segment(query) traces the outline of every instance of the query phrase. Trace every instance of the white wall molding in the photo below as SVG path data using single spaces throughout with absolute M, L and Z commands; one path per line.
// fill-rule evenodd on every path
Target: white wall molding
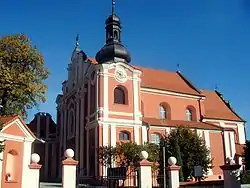
M 234 158 L 236 152 L 235 139 L 235 133 L 231 131 L 230 133 L 229 131 L 229 135 L 231 150 L 231 157 Z
M 130 120 L 122 119 L 109 118 L 105 119 L 104 118 L 100 118 L 99 122 L 103 123 L 114 124 L 129 125 L 127 126 L 133 125 L 137 125 L 141 126 L 142 125 L 142 121 L 139 120 L 139 121 Z
M 199 95 L 183 94 L 179 93 L 170 91 L 155 89 L 148 88 L 142 87 L 140 88 L 141 92 L 152 94 L 159 95 L 168 95 L 177 97 L 181 98 L 192 99 L 198 100 L 196 99 L 205 99 L 205 97 L 197 96 Z
M 103 91 L 104 89 L 103 94 L 103 116 L 104 118 L 108 118 L 109 108 L 109 86 L 108 84 L 109 80 L 107 75 L 104 75 L 108 73 L 108 69 L 103 69 L 104 76 L 103 77 Z
M 224 139 L 225 153 L 226 158 L 229 157 L 231 157 L 230 147 L 229 132 L 228 131 L 224 131 Z
M 148 134 L 147 127 L 145 126 L 141 126 L 142 136 L 142 143 L 140 144 L 143 144 L 147 142 L 148 142 Z

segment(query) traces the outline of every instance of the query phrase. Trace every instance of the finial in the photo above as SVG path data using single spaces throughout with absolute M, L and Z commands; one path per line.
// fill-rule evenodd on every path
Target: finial
M 112 0 L 112 15 L 116 14 L 115 13 L 115 0 Z
M 180 64 L 177 64 L 177 71 L 180 72 Z
M 215 91 L 218 91 L 218 84 L 216 84 L 215 87 Z
M 79 47 L 80 43 L 79 45 L 79 34 L 77 34 L 76 39 L 76 47 Z

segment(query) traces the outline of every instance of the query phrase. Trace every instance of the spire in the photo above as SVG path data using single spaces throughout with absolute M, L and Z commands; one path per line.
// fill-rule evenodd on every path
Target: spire
M 115 0 L 112 0 L 112 15 L 116 14 L 115 13 Z
M 129 53 L 121 42 L 121 32 L 122 28 L 121 26 L 120 19 L 115 13 L 115 0 L 112 0 L 112 14 L 107 18 L 105 23 L 106 25 L 105 30 L 106 28 L 106 43 L 104 47 L 96 54 L 96 59 L 99 63 L 110 62 L 115 62 L 111 60 L 113 60 L 118 58 L 119 59 L 127 63 L 129 63 L 131 59 Z

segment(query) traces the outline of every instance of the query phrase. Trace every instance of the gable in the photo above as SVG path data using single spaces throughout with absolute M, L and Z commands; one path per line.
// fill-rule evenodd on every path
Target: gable
M 227 105 L 226 105 L 224 100 L 214 91 L 202 90 L 202 94 L 206 95 L 205 96 L 204 104 L 205 112 L 205 118 L 210 118 L 227 120 L 238 121 L 244 121 Z
M 18 116 L 0 116 L 0 121 L 4 123 L 3 127 L 0 133 L 1 133 L 1 136 L 6 137 L 13 137 L 24 138 L 31 141 L 37 138 L 35 136 L 27 126 L 23 120 Z M 8 121 L 4 121 L 7 119 L 8 119 Z
M 3 129 L 2 133 L 3 133 L 16 136 L 25 137 L 26 137 L 26 136 L 23 130 L 22 131 L 15 120 L 14 122 L 13 122 L 9 125 L 7 125 L 5 129 Z

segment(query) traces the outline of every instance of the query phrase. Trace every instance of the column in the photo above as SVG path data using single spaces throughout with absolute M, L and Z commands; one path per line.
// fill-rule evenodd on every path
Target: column
M 169 184 L 169 188 L 179 188 L 179 171 L 181 167 L 176 165 L 177 161 L 175 157 L 170 157 L 168 160 L 168 165 L 169 163 L 168 170 Z
M 87 155 L 86 156 L 86 163 L 87 175 L 89 175 L 89 129 L 87 129 L 87 136 L 86 141 L 87 139 L 86 148 L 87 151 L 86 152 Z
M 135 122 L 139 121 L 140 120 L 139 111 L 139 91 L 138 82 L 138 78 L 137 73 L 134 72 L 133 75 L 133 91 L 134 107 L 134 118 Z
M 64 113 L 62 109 L 64 108 L 60 106 L 59 109 L 61 117 L 60 118 L 60 136 L 59 140 L 60 138 L 59 150 L 59 154 L 58 158 L 59 158 L 57 162 L 58 162 L 58 166 L 59 168 L 60 164 L 62 158 L 61 158 L 63 154 L 62 153 L 62 149 L 64 144 L 63 144 L 64 128 Z M 60 178 L 62 174 L 61 174 L 62 172 L 60 167 L 58 171 L 58 175 Z
M 40 174 L 40 170 L 42 166 L 43 165 L 39 165 L 38 163 L 40 160 L 40 156 L 37 154 L 35 153 L 31 155 L 31 164 L 29 166 L 29 172 L 30 170 L 29 174 L 25 174 L 23 175 L 28 177 L 26 177 L 29 181 L 27 185 L 25 185 L 25 187 L 28 186 L 34 188 L 40 188 L 40 183 L 39 178 Z
M 142 144 L 146 143 L 147 141 L 148 143 L 148 138 L 147 127 L 144 125 L 143 124 L 141 128 L 142 132 Z
M 48 176 L 48 172 L 49 168 L 48 165 L 49 155 L 51 155 L 51 153 L 49 153 L 49 147 L 51 147 L 51 143 L 48 141 L 45 144 L 45 158 L 44 169 L 44 173 L 46 178 L 50 178 Z M 45 125 L 46 127 L 46 131 L 45 136 L 46 134 L 46 140 L 50 140 L 49 139 L 49 123 L 50 117 L 46 112 L 46 117 L 45 115 L 46 121 Z
M 104 81 L 103 85 L 104 89 L 103 87 L 104 92 L 103 90 L 103 94 L 104 100 L 103 98 L 104 103 L 103 108 L 103 118 L 105 121 L 108 117 L 109 105 L 108 106 L 109 102 L 109 97 L 108 88 L 109 90 L 108 81 L 109 81 L 108 78 L 108 67 L 105 67 L 105 65 L 103 65 L 103 83 Z
M 224 138 L 225 152 L 225 156 L 226 158 L 231 157 L 230 146 L 229 137 L 229 133 L 230 132 L 226 131 L 224 133 Z
M 209 150 L 210 151 L 211 151 L 210 148 L 211 147 L 210 144 L 210 134 L 209 130 L 204 130 L 204 138 L 206 146 Z M 213 175 L 213 173 L 212 169 L 208 169 L 208 170 L 207 174 L 209 175 Z M 211 152 L 209 154 L 210 159 L 212 159 Z
M 67 130 L 66 132 L 67 128 L 67 106 L 65 105 L 63 112 L 64 110 L 64 115 L 63 130 L 64 134 L 63 135 L 63 151 L 67 150 L 66 149 L 66 145 L 67 135 Z
M 75 146 L 76 150 L 75 148 L 76 154 L 76 160 L 79 160 L 79 121 L 80 117 L 79 110 L 79 102 L 80 102 L 79 98 L 79 94 L 77 94 L 76 107 L 76 119 L 75 128 L 74 133 L 75 131 Z
M 98 163 L 99 165 L 98 156 L 98 149 L 99 145 L 98 140 L 98 131 L 99 127 L 95 127 L 94 129 L 95 133 L 95 176 L 98 176 Z
M 76 187 L 76 166 L 78 165 L 78 161 L 77 161 L 73 159 L 74 155 L 74 151 L 72 149 L 68 149 L 65 151 L 65 155 L 66 159 L 62 161 L 62 172 L 63 170 L 62 182 L 63 188 L 71 188 Z
M 139 179 L 139 188 L 152 188 L 152 168 L 151 170 L 152 163 L 147 160 L 148 156 L 148 153 L 146 151 L 142 151 L 140 154 L 141 161 L 138 163 L 138 167 L 139 175 L 138 173 Z
M 84 161 L 84 153 L 86 156 L 86 143 L 84 141 L 85 122 L 84 117 L 85 117 L 85 113 L 86 113 L 84 110 L 84 97 L 86 89 L 84 88 L 81 94 L 81 103 L 80 110 L 81 108 L 80 112 L 82 113 L 79 114 L 80 118 L 80 144 L 79 148 L 80 152 L 80 169 L 83 169 L 84 165 L 85 162 L 86 164 L 86 161 Z

